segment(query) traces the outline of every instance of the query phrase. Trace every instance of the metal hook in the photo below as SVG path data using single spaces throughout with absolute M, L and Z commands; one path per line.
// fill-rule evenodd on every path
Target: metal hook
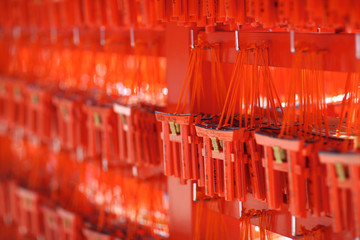
M 73 30 L 73 44 L 77 46 L 80 44 L 80 36 L 79 29 L 78 27 L 74 27 Z
M 106 41 L 105 31 L 105 27 L 103 26 L 101 27 L 100 28 L 100 43 L 103 47 L 105 45 Z
M 133 48 L 135 45 L 135 40 L 134 29 L 132 26 L 130 29 L 130 43 Z
M 81 146 L 77 146 L 76 151 L 76 158 L 79 163 L 83 162 L 84 158 L 84 152 L 82 147 Z
M 242 217 L 243 205 L 242 201 L 239 201 L 239 213 L 240 219 Z
M 205 198 L 197 199 L 197 185 L 195 181 L 193 184 L 193 194 L 192 192 L 193 198 L 193 202 L 208 202 L 212 200 L 214 198 L 208 197 L 210 198 Z
M 31 37 L 31 41 L 33 41 L 33 42 L 37 39 L 37 35 L 36 28 L 35 27 L 31 27 L 30 29 Z
M 355 49 L 356 59 L 360 59 L 360 33 L 356 33 L 355 36 Z
M 58 153 L 60 152 L 61 148 L 61 143 L 59 139 L 57 138 L 53 140 L 52 143 L 52 148 L 53 152 Z
M 194 49 L 195 49 L 194 37 L 194 33 L 193 29 L 190 29 L 190 34 L 191 48 Z
M 296 217 L 295 216 L 291 216 L 291 232 L 292 236 L 296 236 Z
M 195 181 L 193 184 L 193 201 L 196 202 L 197 200 L 196 192 L 197 190 L 197 186 Z
M 291 30 L 290 31 L 290 51 L 291 53 L 295 53 L 295 33 L 293 29 Z
M 53 26 L 50 30 L 50 35 L 51 41 L 52 43 L 56 43 L 57 39 L 57 29 L 54 27 Z
M 132 173 L 134 177 L 138 177 L 138 168 L 135 166 L 133 166 L 132 169 Z
M 296 216 L 293 216 L 292 214 L 291 219 L 291 233 L 292 237 L 296 239 L 297 238 L 301 238 L 304 236 L 302 235 L 297 235 L 296 232 L 297 228 L 296 227 Z
M 238 53 L 240 51 L 239 42 L 238 30 L 235 30 L 235 48 Z
M 104 157 L 102 160 L 102 170 L 106 172 L 108 171 L 108 160 Z
M 14 39 L 18 39 L 20 37 L 21 33 L 21 27 L 19 26 L 15 27 L 14 26 L 12 34 Z

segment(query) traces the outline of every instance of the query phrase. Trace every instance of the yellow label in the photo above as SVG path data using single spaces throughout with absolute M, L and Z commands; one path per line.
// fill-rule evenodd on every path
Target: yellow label
M 16 97 L 20 97 L 21 93 L 20 89 L 18 88 L 14 88 L 13 93 L 14 91 L 14 96 Z
M 219 140 L 219 143 L 222 149 L 224 146 L 223 140 Z
M 37 95 L 35 94 L 34 93 L 31 97 L 31 100 L 34 105 L 37 105 L 39 103 L 39 99 Z
M 219 147 L 216 137 L 211 137 L 211 140 L 214 152 L 219 153 Z
M 175 123 L 173 122 L 169 122 L 171 134 L 174 136 L 177 136 L 177 131 L 176 130 Z
M 125 115 L 123 114 L 119 115 L 121 116 L 121 118 L 123 125 L 127 125 L 127 120 Z
M 31 204 L 31 199 L 27 198 L 26 199 L 26 203 L 29 207 Z
M 70 223 L 69 219 L 65 218 L 67 219 L 64 219 L 64 224 L 67 229 L 71 228 L 70 227 Z
M 180 133 L 180 124 L 176 123 L 175 124 L 176 131 L 179 135 Z
M 286 158 L 286 155 L 284 150 L 277 146 L 273 146 L 274 156 L 275 159 L 277 163 L 278 163 L 282 164 L 284 159 Z
M 60 109 L 63 116 L 63 117 L 67 117 L 68 113 L 68 111 L 66 107 L 67 106 L 62 105 Z
M 338 178 L 340 181 L 344 181 L 346 180 L 346 176 L 345 171 L 341 163 L 337 162 L 339 163 L 335 163 L 336 170 L 338 177 Z
M 98 113 L 94 113 L 93 118 L 94 116 L 94 122 L 96 126 L 100 126 L 102 124 L 102 120 L 100 115 Z

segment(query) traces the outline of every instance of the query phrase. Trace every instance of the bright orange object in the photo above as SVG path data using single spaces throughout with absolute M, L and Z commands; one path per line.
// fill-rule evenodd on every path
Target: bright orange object
M 327 174 L 327 182 L 329 189 L 331 213 L 334 219 L 333 224 L 333 228 L 335 232 L 348 231 L 352 234 L 358 235 L 360 230 L 359 207 L 359 183 L 358 185 L 359 177 L 359 155 L 356 153 L 340 153 L 323 152 L 319 153 L 321 163 L 326 164 Z
M 66 211 L 65 209 L 59 208 L 57 210 L 57 214 L 59 222 L 59 227 L 58 232 L 60 237 L 58 238 L 61 240 L 75 240 L 83 238 L 81 233 L 83 222 L 82 224 L 82 219 L 76 214 L 72 212 Z
M 44 232 L 44 228 L 43 230 L 44 225 L 42 221 L 43 221 L 40 205 L 40 196 L 35 192 L 22 188 L 18 188 L 17 192 L 19 199 L 19 214 L 20 212 L 19 224 L 21 231 L 26 234 L 27 233 L 33 234 L 35 236 L 41 236 Z
M 114 112 L 111 104 L 98 104 L 90 103 L 83 108 L 87 115 L 88 143 L 88 153 L 87 153 L 89 157 L 100 158 L 100 162 L 103 164 L 103 168 L 106 169 L 111 166 L 118 166 L 120 162 L 116 156 L 119 156 L 118 152 L 119 150 L 117 125 L 116 116 Z

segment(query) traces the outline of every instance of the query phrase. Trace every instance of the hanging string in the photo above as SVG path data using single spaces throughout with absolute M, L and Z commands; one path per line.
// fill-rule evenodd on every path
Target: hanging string
M 279 96 L 275 87 L 274 81 L 271 72 L 269 64 L 268 48 L 269 47 L 265 46 L 261 49 L 262 51 L 262 55 L 261 53 L 263 64 L 265 66 L 262 67 L 263 73 L 263 78 L 264 84 L 263 86 L 266 92 L 265 96 L 267 96 L 264 98 L 267 103 L 265 108 L 266 114 L 265 114 L 268 120 L 267 122 L 267 126 L 274 124 L 275 126 L 279 125 L 279 120 L 277 112 L 277 109 L 281 110 L 280 111 L 281 117 L 283 114 L 283 110 Z M 271 122 L 274 121 L 274 123 Z
M 222 109 L 223 106 L 225 102 L 226 92 L 227 90 L 225 84 L 225 80 L 221 65 L 220 52 L 220 48 L 219 44 L 214 44 L 210 47 L 211 69 L 211 88 L 212 96 L 215 96 L 215 98 L 211 98 L 212 104 L 212 106 L 218 106 L 215 108 L 213 108 L 212 112 L 214 112 L 218 109 Z
M 203 88 L 202 74 L 200 69 L 202 69 L 202 47 L 204 47 L 201 42 L 194 47 L 196 48 L 191 50 L 188 65 L 186 71 L 185 77 L 179 97 L 176 109 L 174 114 L 183 113 L 186 107 L 186 102 L 190 86 L 192 86 L 192 95 L 190 101 L 191 105 L 190 108 L 190 112 L 193 112 L 195 101 L 199 106 L 201 98 L 200 97 L 204 95 L 201 91 Z M 198 70 L 194 71 L 195 67 Z
M 213 199 L 206 203 L 201 199 L 196 202 L 196 209 L 193 240 L 197 240 L 202 239 L 203 233 L 201 232 L 202 228 L 203 221 L 202 220 L 204 216 L 204 209 L 206 210 L 205 215 L 206 219 L 205 224 L 206 231 L 205 232 L 205 240 L 227 239 L 227 234 L 226 225 L 223 213 L 223 206 L 222 199 Z
M 329 136 L 329 129 L 327 115 L 327 108 L 325 100 L 325 94 L 324 79 L 322 67 L 323 63 L 324 52 L 302 47 L 294 54 L 292 59 L 293 65 L 291 73 L 290 82 L 284 117 L 279 137 L 288 137 L 290 138 L 295 136 L 308 138 L 321 138 Z
M 201 222 L 203 211 L 204 205 L 203 207 L 204 203 L 203 201 L 197 201 L 195 205 L 196 212 L 195 215 L 194 235 L 194 240 L 200 240 L 201 238 Z
M 304 226 L 300 226 L 300 231 L 303 236 L 302 239 L 305 240 L 323 240 L 325 239 L 324 226 L 318 225 L 311 230 L 306 230 Z
M 175 114 L 185 113 L 187 106 L 190 113 L 199 113 L 203 103 L 205 103 L 205 89 L 203 75 L 205 56 L 209 51 L 210 61 L 210 86 L 207 86 L 210 90 L 213 97 L 210 98 L 212 108 L 211 112 L 214 113 L 221 109 L 225 101 L 226 88 L 224 76 L 222 70 L 219 44 L 210 44 L 203 39 L 203 35 L 199 35 L 197 44 L 196 44 L 194 49 L 191 50 L 183 84 L 181 89 L 176 108 Z M 187 102 L 190 96 L 189 103 L 190 101 L 189 107 Z
M 360 88 L 359 89 L 360 83 L 360 75 L 359 71 L 354 73 L 349 73 L 345 85 L 345 93 L 342 102 L 341 110 L 339 119 L 339 123 L 337 128 L 336 133 L 338 137 L 345 136 L 347 141 L 345 141 L 344 147 L 344 151 L 348 150 L 345 147 L 349 144 L 347 144 L 350 137 L 354 136 L 358 137 L 354 145 L 354 148 L 358 148 L 358 145 L 360 133 L 360 108 L 359 104 Z M 360 62 L 358 59 L 357 64 L 357 69 L 360 69 Z M 345 130 L 342 129 L 345 128 Z
M 259 47 L 253 45 L 249 47 L 240 49 L 235 61 L 234 68 L 232 73 L 228 92 L 226 96 L 219 123 L 218 128 L 228 126 L 233 127 L 235 119 L 238 113 L 239 127 L 248 128 L 253 128 L 261 122 L 268 126 L 273 124 L 278 126 L 279 122 L 276 110 L 279 109 L 282 114 L 283 111 L 280 100 L 276 91 L 269 66 L 268 57 L 268 47 L 265 45 Z M 262 97 L 264 100 L 260 101 Z M 264 101 L 267 103 L 263 105 Z
M 262 210 L 253 210 L 246 211 L 244 208 L 241 216 L 239 225 L 240 229 L 240 240 L 247 240 L 256 239 L 265 240 L 269 240 L 273 239 L 272 232 L 270 231 L 273 217 L 272 218 L 273 213 L 272 211 Z M 252 230 L 253 225 L 251 223 L 251 219 L 254 218 L 258 219 L 259 234 L 259 238 L 254 237 L 255 233 Z

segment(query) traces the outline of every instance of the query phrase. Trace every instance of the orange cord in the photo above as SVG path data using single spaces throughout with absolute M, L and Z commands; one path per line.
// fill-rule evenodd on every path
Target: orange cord
M 301 48 L 293 56 L 293 63 L 288 94 L 283 121 L 279 137 L 292 137 L 296 135 L 300 137 L 312 138 L 314 137 L 318 138 L 329 137 L 329 129 L 327 115 L 327 109 L 325 99 L 324 77 L 322 67 L 322 61 L 324 56 L 323 52 Z
M 240 127 L 247 128 L 254 128 L 257 124 L 257 122 L 265 122 L 268 126 L 272 124 L 278 125 L 279 121 L 277 115 L 277 109 L 280 109 L 281 113 L 283 112 L 279 97 L 275 88 L 268 62 L 268 50 L 266 45 L 258 47 L 256 46 L 252 46 L 248 48 L 241 49 L 237 55 L 228 90 L 225 100 L 224 106 L 222 110 L 218 128 L 226 126 L 233 126 L 234 120 L 237 113 L 239 114 Z M 266 106 L 261 104 L 267 102 Z M 264 101 L 260 101 L 262 97 Z M 237 107 L 239 111 L 235 111 Z M 265 108 L 265 114 L 263 109 L 263 108 Z

